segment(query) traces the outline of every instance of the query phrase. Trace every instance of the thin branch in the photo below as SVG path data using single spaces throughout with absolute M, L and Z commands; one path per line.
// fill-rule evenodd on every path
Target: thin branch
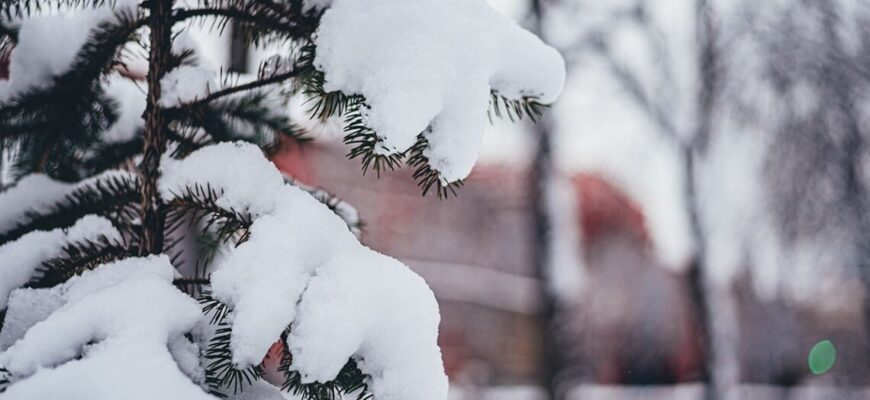
M 228 18 L 253 25 L 263 29 L 282 33 L 301 38 L 306 37 L 310 34 L 309 30 L 260 16 L 254 15 L 244 10 L 228 8 L 209 7 L 205 8 L 178 10 L 173 17 L 174 22 L 178 22 L 193 18 L 205 18 L 209 17 L 220 18 Z
M 218 99 L 238 93 L 247 91 L 282 82 L 288 79 L 296 77 L 307 71 L 306 68 L 299 68 L 284 73 L 276 74 L 266 78 L 234 86 L 211 93 L 207 96 L 189 103 L 184 104 L 175 109 L 182 108 L 188 109 L 203 105 Z
M 644 88 L 642 82 L 630 69 L 616 61 L 606 45 L 602 44 L 595 48 L 606 62 L 611 74 L 623 88 L 629 96 L 659 127 L 664 135 L 669 139 L 681 146 L 685 145 L 685 141 L 681 138 L 675 125 L 668 115 L 648 94 Z

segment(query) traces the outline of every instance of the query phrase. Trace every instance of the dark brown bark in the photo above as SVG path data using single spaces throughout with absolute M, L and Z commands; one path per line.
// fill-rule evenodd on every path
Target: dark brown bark
M 142 225 L 139 247 L 139 255 L 156 254 L 163 252 L 164 217 L 157 187 L 159 172 L 160 158 L 166 149 L 167 120 L 159 105 L 161 86 L 160 82 L 167 71 L 167 66 L 171 64 L 171 54 L 172 0 L 152 0 L 148 2 L 150 13 L 148 25 L 150 29 L 150 45 L 149 68 L 146 80 L 148 85 L 147 100 L 145 115 L 144 146 L 143 159 L 140 165 L 141 193 L 141 205 L 140 214 Z

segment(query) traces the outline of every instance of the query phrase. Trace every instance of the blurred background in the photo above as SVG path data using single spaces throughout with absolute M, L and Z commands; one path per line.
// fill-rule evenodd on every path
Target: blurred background
M 357 160 L 348 160 L 336 126 L 310 127 L 320 139 L 308 147 L 285 149 L 272 157 L 279 167 L 305 184 L 322 187 L 356 207 L 364 223 L 362 242 L 407 264 L 426 279 L 442 305 L 441 344 L 454 400 L 517 399 L 870 399 L 870 349 L 868 345 L 870 269 L 870 178 L 866 144 L 870 137 L 870 1 L 858 0 L 492 0 L 493 7 L 537 33 L 564 54 L 569 72 L 565 93 L 538 124 L 494 122 L 486 136 L 482 158 L 458 195 L 445 200 L 421 196 L 408 171 L 363 176 Z M 244 73 L 270 52 L 243 48 L 229 30 L 222 43 L 209 43 L 207 54 L 217 63 Z M 835 346 L 836 357 L 824 352 L 821 368 L 810 350 L 824 340 Z

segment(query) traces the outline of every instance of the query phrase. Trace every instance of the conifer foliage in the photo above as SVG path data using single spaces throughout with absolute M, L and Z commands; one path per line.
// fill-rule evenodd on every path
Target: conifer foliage
M 0 128 L 5 182 L 0 199 L 0 398 L 282 398 L 290 393 L 305 400 L 347 398 L 443 400 L 448 387 L 437 345 L 438 309 L 429 287 L 405 266 L 358 243 L 361 224 L 353 208 L 320 190 L 300 185 L 278 172 L 265 156 L 278 147 L 306 143 L 308 135 L 289 116 L 289 100 L 303 98 L 312 120 L 343 120 L 350 157 L 362 159 L 363 171 L 410 165 L 424 193 L 453 194 L 476 158 L 481 121 L 487 117 L 535 118 L 560 92 L 565 71 L 559 54 L 478 0 L 114 0 L 0 0 L 0 61 L 8 64 L 8 79 L 0 81 Z M 188 30 L 191 26 L 205 27 L 216 36 L 232 25 L 250 46 L 281 50 L 250 75 L 222 72 L 207 64 Z M 457 29 L 469 26 L 480 38 L 474 41 Z

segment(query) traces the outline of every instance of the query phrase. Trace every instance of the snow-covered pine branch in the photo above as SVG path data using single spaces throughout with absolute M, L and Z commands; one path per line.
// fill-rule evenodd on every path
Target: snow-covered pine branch
M 55 181 L 41 174 L 31 174 L 21 179 L 0 196 L 0 244 L 4 244 L 35 230 L 49 230 L 69 227 L 77 220 L 89 214 L 98 214 L 112 220 L 114 225 L 128 230 L 133 226 L 136 215 L 135 204 L 138 199 L 138 181 L 136 175 L 127 171 L 109 170 L 98 175 L 75 184 L 71 184 Z
M 284 141 L 304 142 L 304 133 L 289 116 L 288 99 L 296 95 L 309 101 L 311 118 L 343 117 L 351 155 L 377 170 L 408 164 L 422 189 L 443 195 L 460 184 L 475 162 L 486 117 L 535 118 L 558 96 L 565 77 L 560 55 L 479 0 L 233 0 L 176 2 L 169 0 L 66 1 L 22 0 L 0 3 L 0 55 L 9 60 L 9 80 L 0 81 L 0 138 L 12 159 L 13 184 L 0 193 L 0 386 L 4 398 L 213 398 L 278 399 L 287 391 L 304 399 L 333 400 L 349 394 L 381 400 L 446 399 L 447 385 L 437 341 L 439 315 L 436 300 L 424 281 L 400 262 L 360 245 L 360 218 L 352 207 L 317 189 L 291 184 L 263 154 Z M 282 45 L 286 52 L 264 62 L 255 77 L 223 72 L 205 62 L 186 28 L 201 23 L 219 33 L 231 21 L 250 45 Z M 209 245 L 188 245 L 200 239 Z
M 564 63 L 556 51 L 481 1 L 449 0 L 417 0 L 398 2 L 391 0 L 337 0 L 329 2 L 309 1 L 309 6 L 315 8 L 330 4 L 323 16 L 315 40 L 314 66 L 324 73 L 323 91 L 364 96 L 364 105 L 359 112 L 363 124 L 375 132 L 378 139 L 373 151 L 381 156 L 407 152 L 422 138 L 428 142 L 423 154 L 443 185 L 466 178 L 476 160 L 492 92 L 512 100 L 532 99 L 545 104 L 554 101 L 561 91 L 565 75 Z

